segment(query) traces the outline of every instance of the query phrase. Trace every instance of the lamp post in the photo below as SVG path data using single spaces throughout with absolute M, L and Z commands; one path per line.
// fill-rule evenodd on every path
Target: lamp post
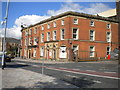
M 5 61 L 4 56 L 5 58 L 6 45 L 6 36 L 7 24 L 8 16 L 9 4 L 10 0 L 8 0 L 6 10 L 6 16 L 4 17 L 5 21 L 2 23 L 5 24 L 5 29 L 3 42 L 3 50 L 2 63 L 2 69 L 4 69 L 5 65 Z

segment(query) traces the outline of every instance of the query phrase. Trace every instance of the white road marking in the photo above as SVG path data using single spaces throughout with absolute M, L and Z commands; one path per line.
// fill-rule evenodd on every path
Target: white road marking
M 93 82 L 98 83 L 102 83 L 102 82 L 97 80 L 93 80 Z
M 95 72 L 97 71 L 91 70 L 87 70 L 85 71 Z
M 77 78 L 79 77 L 71 75 L 67 75 L 65 76 L 76 78 Z
M 106 73 L 118 73 L 116 72 L 103 72 Z

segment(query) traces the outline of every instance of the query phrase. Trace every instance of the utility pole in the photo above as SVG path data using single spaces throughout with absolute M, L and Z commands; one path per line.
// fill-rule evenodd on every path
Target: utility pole
M 8 16 L 9 4 L 10 0 L 8 0 L 6 10 L 6 16 L 4 17 L 5 21 L 5 23 L 3 21 L 3 24 L 5 24 L 5 30 L 4 34 L 3 45 L 3 50 L 2 63 L 2 69 L 4 69 L 5 65 L 5 60 L 4 56 L 5 58 L 6 46 L 6 34 L 7 24 Z

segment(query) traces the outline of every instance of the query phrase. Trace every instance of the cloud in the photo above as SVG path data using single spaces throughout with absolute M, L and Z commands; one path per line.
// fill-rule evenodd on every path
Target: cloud
M 43 20 L 50 17 L 50 16 L 54 16 L 65 12 L 68 11 L 73 11 L 83 13 L 91 14 L 95 14 L 100 13 L 107 10 L 110 10 L 111 8 L 105 4 L 101 3 L 98 3 L 88 4 L 87 8 L 86 6 L 83 6 L 77 3 L 72 2 L 72 0 L 69 1 L 71 2 L 64 2 L 61 6 L 59 10 L 48 10 L 47 15 L 48 16 L 43 15 L 45 16 L 33 15 L 27 15 L 21 16 L 15 20 L 14 26 L 12 28 L 8 28 L 7 31 L 7 37 L 11 37 L 19 39 L 21 38 L 21 23 L 23 23 L 29 26 L 29 25 L 34 24 L 41 21 L 42 20 Z M 4 31 L 2 27 L 0 30 L 0 37 L 3 37 L 4 35 Z
M 47 14 L 51 16 L 57 15 L 64 12 L 69 11 L 73 11 L 82 13 L 93 14 L 102 13 L 100 12 L 106 11 L 111 9 L 113 9 L 108 6 L 102 3 L 100 3 L 88 4 L 89 7 L 83 6 L 79 4 L 71 2 L 64 2 L 66 3 L 62 4 L 60 9 L 55 11 L 56 10 L 48 10 Z
M 11 37 L 19 39 L 21 38 L 21 25 L 22 23 L 27 25 L 28 26 L 36 23 L 41 21 L 42 20 L 43 20 L 49 17 L 50 16 L 45 16 L 31 15 L 24 15 L 26 16 L 22 16 L 16 19 L 15 21 L 15 25 L 11 28 L 7 28 L 6 36 L 9 37 Z M 4 35 L 4 28 L 0 28 L 0 37 L 3 37 Z

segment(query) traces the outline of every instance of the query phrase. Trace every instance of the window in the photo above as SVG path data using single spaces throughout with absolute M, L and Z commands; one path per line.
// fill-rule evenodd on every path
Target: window
M 108 56 L 109 55 L 111 50 L 111 49 L 108 45 L 107 50 L 106 52 Z
M 74 52 L 78 50 L 78 46 L 74 45 L 73 46 L 73 52 Z
M 94 21 L 92 19 L 90 22 L 90 26 L 94 26 Z
M 36 57 L 36 47 L 34 50 L 33 57 Z
M 29 39 L 25 39 L 25 46 L 27 46 L 28 40 Z
M 111 25 L 109 24 L 107 24 L 107 29 L 110 29 L 111 27 Z
M 74 19 L 73 23 L 76 24 L 78 24 L 78 19 Z
M 94 30 L 90 30 L 90 41 L 94 41 L 95 39 L 95 31 Z
M 26 37 L 28 35 L 28 31 L 26 31 Z
M 64 25 L 64 20 L 61 20 L 61 25 Z
M 36 39 L 38 38 L 34 37 L 34 45 L 37 45 L 38 40 Z
M 29 30 L 29 35 L 33 34 L 32 33 L 32 29 Z
M 106 39 L 107 37 L 107 42 L 111 42 L 111 33 L 109 32 L 107 32 Z
M 32 43 L 32 38 L 29 38 L 29 45 L 33 44 Z
M 48 29 L 50 28 L 50 24 L 47 25 Z
M 53 27 L 56 27 L 56 22 L 53 22 Z
M 65 30 L 63 28 L 61 31 L 61 40 L 64 40 L 65 38 Z
M 44 26 L 41 26 L 41 29 L 44 30 Z
M 93 51 L 95 51 L 95 47 L 94 46 L 90 46 L 90 57 L 94 57 L 95 52 Z
M 53 40 L 56 40 L 56 31 L 53 31 Z
M 34 32 L 35 35 L 37 32 L 37 27 L 35 27 Z
M 44 42 L 44 34 L 42 32 L 41 37 L 41 42 Z
M 77 28 L 73 28 L 73 39 L 78 39 L 78 29 Z
M 40 56 L 42 56 L 43 58 L 44 54 L 44 47 L 41 47 L 40 50 Z
M 47 35 L 47 41 L 50 41 L 50 32 L 48 32 Z

